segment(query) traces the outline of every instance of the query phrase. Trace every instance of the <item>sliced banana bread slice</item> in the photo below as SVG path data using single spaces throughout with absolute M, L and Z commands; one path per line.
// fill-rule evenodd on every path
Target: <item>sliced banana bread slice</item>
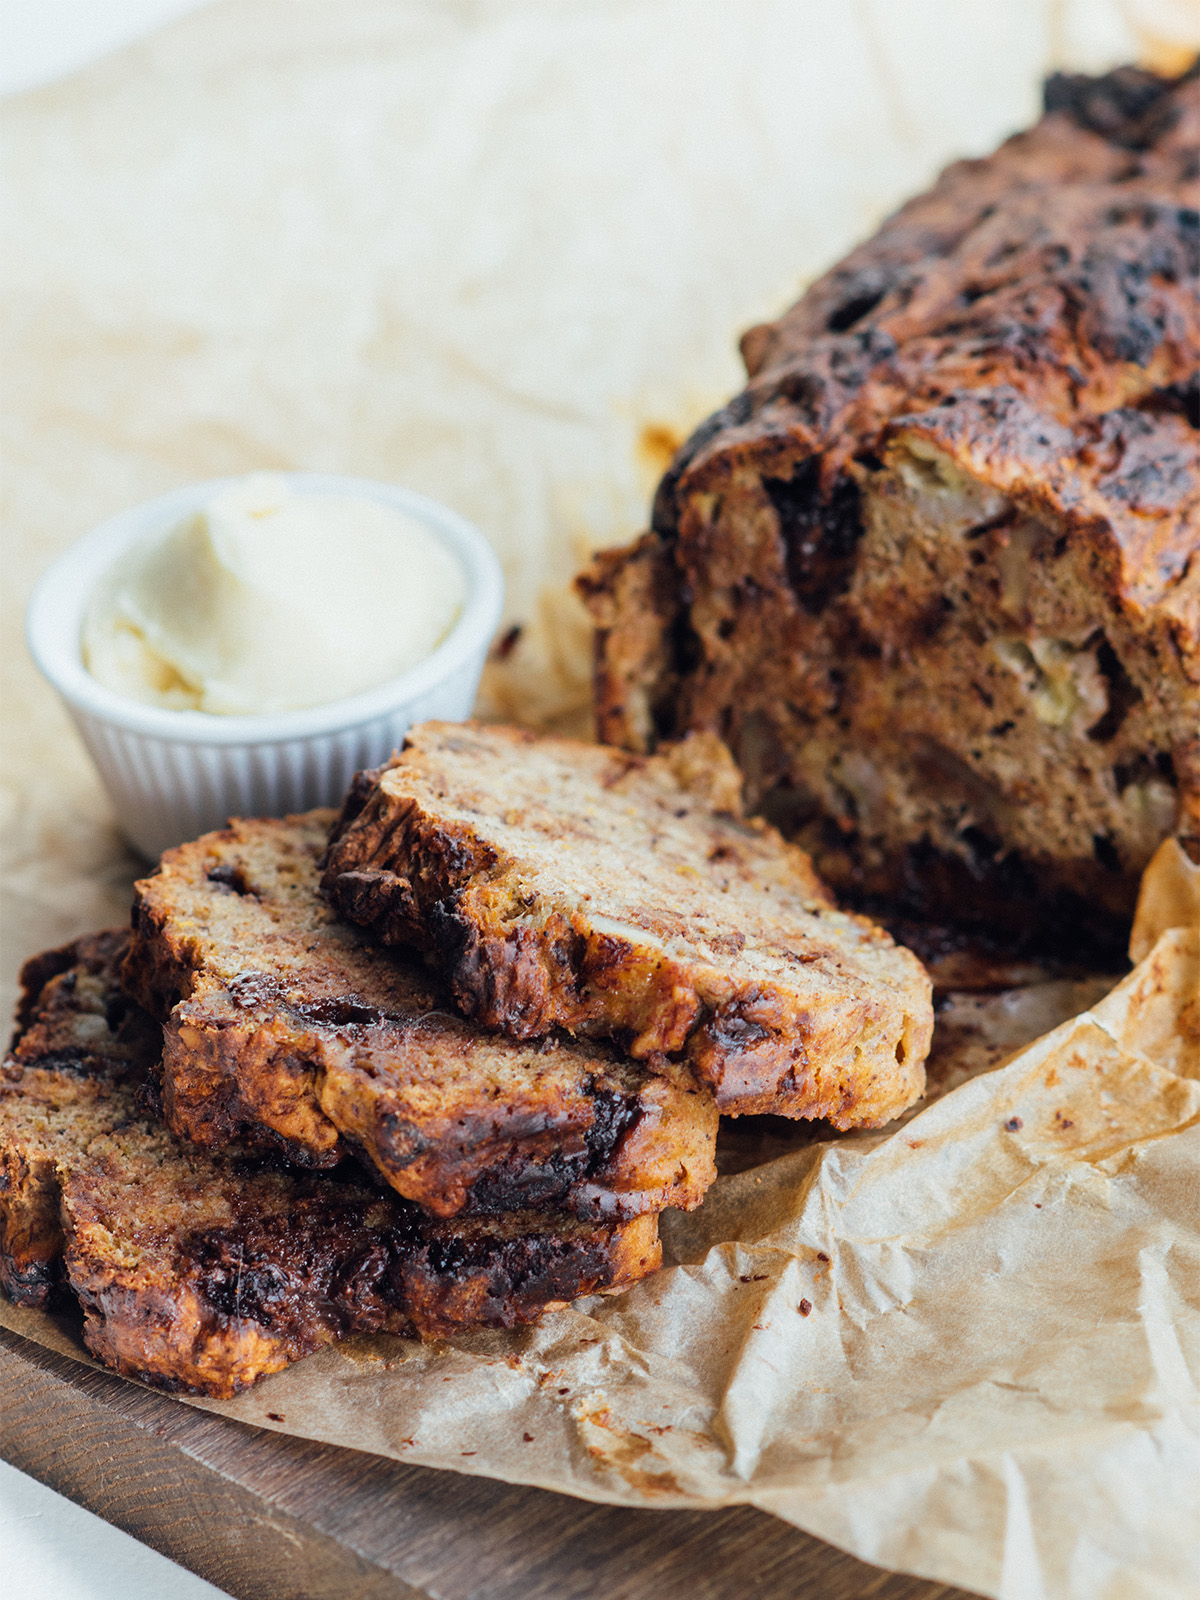
M 617 1038 L 635 1056 L 664 1071 L 668 1058 L 684 1059 L 726 1113 L 766 1112 L 830 1119 L 840 1128 L 884 1123 L 920 1096 L 932 1025 L 929 979 L 918 960 L 867 919 L 838 911 L 802 853 L 765 824 L 737 817 L 738 775 L 719 740 L 699 737 L 653 759 L 506 728 L 431 722 L 412 730 L 402 754 L 354 787 L 333 836 L 322 885 L 342 914 L 369 927 L 384 941 L 411 941 L 434 949 L 459 1003 L 476 1021 L 524 1039 L 554 1028 Z
M 713 1178 L 717 1113 L 712 1097 L 677 1066 L 657 1075 L 600 1047 L 552 1036 L 530 1046 L 487 1034 L 458 1016 L 438 980 L 412 955 L 374 949 L 359 929 L 341 924 L 317 891 L 318 865 L 333 814 L 317 812 L 284 820 L 242 821 L 165 854 L 158 874 L 137 885 L 134 938 L 124 977 L 131 994 L 164 1022 L 163 1105 L 172 1130 L 209 1148 L 236 1139 L 276 1148 L 299 1165 L 328 1166 L 346 1155 L 347 1143 L 364 1152 L 391 1186 L 440 1217 L 559 1206 L 590 1220 L 697 1205 Z
M 351 1331 L 414 1332 L 431 1338 L 474 1327 L 514 1326 L 585 1293 L 621 1288 L 658 1267 L 657 1217 L 599 1225 L 544 1212 L 439 1223 L 361 1175 L 335 1177 L 271 1170 L 243 1149 L 207 1154 L 181 1144 L 145 1110 L 145 1074 L 154 1061 L 154 1028 L 131 1011 L 116 987 L 116 965 L 91 939 L 26 968 L 33 990 L 22 1009 L 26 1026 L 0 1072 L 0 1281 L 13 1300 L 44 1306 L 59 1285 L 77 1297 L 85 1313 L 84 1342 L 106 1365 L 159 1387 L 224 1397 Z M 102 936 L 109 956 L 124 954 L 124 936 Z
M 79 1153 L 121 1117 L 136 1117 L 136 1094 L 161 1049 L 161 1030 L 117 990 L 116 971 L 129 943 L 126 930 L 114 930 L 85 938 L 32 959 L 24 966 L 16 1036 L 0 1070 L 0 1286 L 16 1303 L 37 1307 L 47 1305 L 62 1279 L 63 1236 L 58 1163 L 65 1153 Z

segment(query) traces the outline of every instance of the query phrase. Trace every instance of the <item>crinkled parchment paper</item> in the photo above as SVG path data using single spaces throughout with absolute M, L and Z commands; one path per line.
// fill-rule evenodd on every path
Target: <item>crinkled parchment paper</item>
M 491 0 L 467 7 L 412 0 L 243 0 L 215 5 L 68 83 L 14 100 L 5 110 L 10 196 L 4 265 L 4 767 L 6 1008 L 20 957 L 126 915 L 135 868 L 67 722 L 23 655 L 18 609 L 46 561 L 103 514 L 191 478 L 263 467 L 330 468 L 411 482 L 476 518 L 501 550 L 523 639 L 489 687 L 492 706 L 532 720 L 563 719 L 584 693 L 586 638 L 563 585 L 585 548 L 633 534 L 669 442 L 737 384 L 731 333 L 772 310 L 953 154 L 983 150 L 1034 113 L 1036 78 L 1057 61 L 1098 69 L 1151 41 L 1167 67 L 1198 30 L 1192 0 L 1005 0 L 1005 4 L 675 0 Z M 211 1410 L 319 1440 L 637 1506 L 754 1503 L 868 1559 L 1011 1599 L 1194 1596 L 1200 1589 L 1200 1037 L 1196 869 L 1168 849 L 1148 877 L 1126 981 L 1034 984 L 1002 995 L 953 995 L 939 1016 L 928 1104 L 894 1130 L 836 1140 L 770 1121 L 733 1128 L 720 1181 L 699 1213 L 665 1218 L 668 1269 L 621 1297 L 582 1302 L 529 1330 L 428 1348 L 395 1340 L 350 1340 Z M 0 1303 L 3 1324 L 85 1360 L 69 1324 Z
M 720 1179 L 699 1211 L 664 1218 L 669 1266 L 625 1295 L 582 1301 L 517 1334 L 484 1334 L 430 1347 L 390 1338 L 355 1338 L 275 1376 L 232 1402 L 194 1402 L 228 1417 L 386 1456 L 643 1507 L 753 1504 L 870 1560 L 1010 1599 L 1195 1596 L 1200 1585 L 1200 919 L 1160 932 L 1145 914 L 1138 929 L 1150 952 L 1117 986 L 995 1066 L 995 1055 L 1100 984 L 1042 984 L 1017 993 L 953 998 L 934 1062 L 933 1099 L 894 1130 L 822 1142 L 797 1129 L 792 1150 Z M 1179 904 L 1200 893 L 1200 873 L 1170 844 L 1149 868 L 1158 903 Z M 0 1303 L 3 1324 L 76 1356 L 80 1349 L 67 1324 Z

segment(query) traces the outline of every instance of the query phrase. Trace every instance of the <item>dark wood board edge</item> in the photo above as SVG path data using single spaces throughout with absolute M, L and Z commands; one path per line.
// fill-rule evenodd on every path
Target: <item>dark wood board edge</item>
M 640 1511 L 593 1504 L 543 1491 L 402 1464 L 251 1427 L 203 1412 L 57 1354 L 0 1327 L 0 1456 L 241 1600 L 555 1600 L 739 1600 L 744 1593 L 771 1600 L 970 1600 L 963 1590 L 879 1570 L 751 1507 L 704 1512 Z
M 155 1422 L 154 1405 L 117 1405 L 106 1378 L 0 1328 L 0 1457 L 234 1596 L 242 1600 L 339 1600 L 349 1595 L 372 1600 L 427 1600 L 427 1595 L 357 1557 L 353 1551 L 270 1505 L 270 1501 L 218 1470 L 188 1448 L 188 1429 L 174 1426 L 174 1417 Z

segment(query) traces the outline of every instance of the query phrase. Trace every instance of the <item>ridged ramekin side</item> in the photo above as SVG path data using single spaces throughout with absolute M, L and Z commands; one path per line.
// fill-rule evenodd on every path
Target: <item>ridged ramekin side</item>
M 340 804 L 354 773 L 385 761 L 415 723 L 432 718 L 460 720 L 470 715 L 485 652 L 483 648 L 449 677 L 420 697 L 368 721 L 327 734 L 286 740 L 216 745 L 171 742 L 105 721 L 71 705 L 72 718 L 111 796 L 122 832 L 141 854 L 155 860 L 165 849 L 222 825 L 231 816 L 277 815 Z

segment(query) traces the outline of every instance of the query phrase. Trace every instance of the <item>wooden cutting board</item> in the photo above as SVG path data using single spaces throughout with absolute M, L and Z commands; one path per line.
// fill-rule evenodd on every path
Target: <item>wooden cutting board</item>
M 881 1571 L 748 1507 L 710 1512 L 638 1511 L 591 1504 L 552 1493 L 399 1464 L 250 1427 L 212 1415 L 52 1352 L 0 1327 L 0 1456 L 242 1600 L 734 1600 L 969 1600 L 963 1590 Z

